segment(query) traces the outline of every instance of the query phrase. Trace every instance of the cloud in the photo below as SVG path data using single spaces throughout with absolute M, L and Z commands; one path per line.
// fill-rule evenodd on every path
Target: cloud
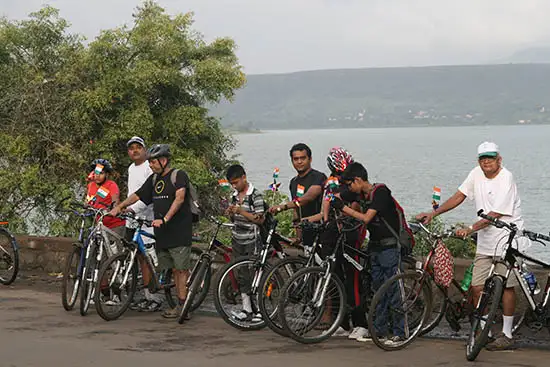
M 550 24 L 544 16 L 550 12 L 550 2 L 543 0 L 464 0 L 460 2 L 441 0 L 291 0 L 266 1 L 261 0 L 164 0 L 159 3 L 172 13 L 194 11 L 197 29 L 209 40 L 219 36 L 233 37 L 239 46 L 238 55 L 247 72 L 258 73 L 346 67 L 365 67 L 481 63 L 504 58 L 522 48 L 549 43 Z M 102 29 L 116 26 L 131 20 L 131 12 L 141 2 L 134 0 L 97 0 L 93 1 L 75 0 L 51 0 L 50 4 L 61 9 L 62 15 L 72 22 L 74 30 L 92 38 Z M 20 18 L 39 8 L 43 1 L 28 0 L 15 2 L 4 1 L 2 12 L 10 18 Z

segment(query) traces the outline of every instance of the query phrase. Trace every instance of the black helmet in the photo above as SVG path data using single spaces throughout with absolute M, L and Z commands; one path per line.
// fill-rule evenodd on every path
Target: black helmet
M 166 157 L 167 158 L 171 157 L 170 146 L 167 144 L 155 144 L 148 149 L 147 156 L 148 159 L 157 159 L 162 157 Z
M 103 166 L 106 173 L 107 172 L 108 173 L 113 171 L 113 168 L 111 164 L 108 160 L 100 158 L 99 159 L 95 159 L 90 165 L 90 166 L 93 171 L 98 164 Z

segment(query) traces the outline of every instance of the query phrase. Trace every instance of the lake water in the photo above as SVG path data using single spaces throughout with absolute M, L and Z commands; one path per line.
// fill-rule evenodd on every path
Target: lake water
M 289 158 L 289 150 L 294 143 L 303 142 L 309 145 L 313 152 L 313 167 L 326 173 L 326 155 L 331 147 L 341 145 L 350 151 L 356 160 L 365 165 L 371 182 L 382 182 L 388 185 L 409 216 L 422 211 L 430 210 L 432 190 L 434 184 L 442 189 L 442 202 L 454 193 L 470 171 L 477 163 L 477 146 L 485 140 L 494 141 L 500 146 L 503 163 L 514 175 L 519 189 L 526 228 L 548 234 L 550 228 L 550 125 L 526 126 L 526 125 L 509 126 L 448 127 L 318 130 L 268 131 L 257 134 L 235 134 L 237 142 L 236 151 L 244 164 L 250 181 L 259 188 L 266 188 L 272 180 L 272 170 L 279 166 L 283 192 L 288 193 L 288 183 L 295 173 Z M 469 225 L 476 220 L 474 203 L 466 200 L 460 207 L 441 217 L 448 223 L 464 222 Z M 550 249 L 543 249 L 545 259 L 550 259 Z

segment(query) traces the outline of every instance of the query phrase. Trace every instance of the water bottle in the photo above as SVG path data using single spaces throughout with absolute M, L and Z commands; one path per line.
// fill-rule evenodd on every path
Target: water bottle
M 145 246 L 146 252 L 151 259 L 153 263 L 153 264 L 156 268 L 158 265 L 158 260 L 156 252 L 153 244 L 152 243 L 150 244 L 146 244 Z
M 472 263 L 466 270 L 464 276 L 464 278 L 461 283 L 461 288 L 464 292 L 468 291 L 472 281 L 473 269 L 474 264 Z
M 533 272 L 530 271 L 525 263 L 523 263 L 522 266 L 523 272 L 523 276 L 529 287 L 529 288 L 534 295 L 539 294 L 541 290 L 538 284 L 535 276 Z
M 164 270 L 160 272 L 159 277 L 159 285 L 163 285 L 165 281 L 166 271 Z

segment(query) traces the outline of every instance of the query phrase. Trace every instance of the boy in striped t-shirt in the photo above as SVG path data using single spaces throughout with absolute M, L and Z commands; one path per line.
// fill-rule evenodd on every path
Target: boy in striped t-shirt
M 227 179 L 235 190 L 231 201 L 231 205 L 228 209 L 228 213 L 235 226 L 232 231 L 232 254 L 233 258 L 252 255 L 261 241 L 259 225 L 263 224 L 265 206 L 262 193 L 247 181 L 246 173 L 244 169 L 241 165 L 233 165 L 228 168 L 226 175 Z M 241 321 L 259 321 L 261 316 L 253 312 L 250 295 L 249 297 L 251 283 L 250 274 L 244 271 L 240 271 L 237 275 L 242 301 L 242 310 L 233 313 L 233 317 Z

